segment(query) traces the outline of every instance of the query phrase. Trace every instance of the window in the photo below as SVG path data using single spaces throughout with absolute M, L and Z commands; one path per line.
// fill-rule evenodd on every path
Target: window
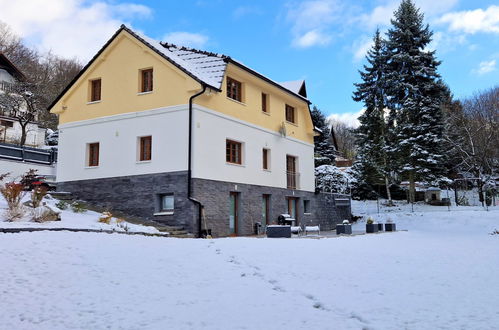
M 231 163 L 238 164 L 242 164 L 241 154 L 242 144 L 238 142 L 230 140 L 226 140 L 226 162 Z
M 262 225 L 264 229 L 265 227 L 265 226 L 270 224 L 270 201 L 271 195 L 269 194 L 263 194 L 262 197 Z
M 145 137 L 140 137 L 139 160 L 142 161 L 147 161 L 151 160 L 152 152 L 152 136 L 143 136 Z
M 269 170 L 270 166 L 269 157 L 270 151 L 271 150 L 263 148 L 265 149 L 262 149 L 263 169 L 265 170 Z
M 160 202 L 161 202 L 160 207 L 160 211 L 163 212 L 173 212 L 174 210 L 174 195 L 172 194 L 164 194 L 166 195 L 161 195 Z
M 311 213 L 310 210 L 310 200 L 304 200 L 303 203 L 304 201 L 303 205 L 303 209 L 305 214 L 309 214 Z
M 229 77 L 227 77 L 227 97 L 237 101 L 242 102 L 242 83 Z
M 298 185 L 299 173 L 297 173 L 297 161 L 296 157 L 288 155 L 286 157 L 286 164 L 287 184 L 287 188 L 290 189 L 299 189 Z
M 268 95 L 264 93 L 262 93 L 262 100 L 261 98 L 262 106 L 262 112 L 268 113 Z
M 101 79 L 95 79 L 90 81 L 90 102 L 94 102 L 102 100 L 101 99 Z
M 0 125 L 8 128 L 9 127 L 13 127 L 13 121 L 5 120 L 0 120 Z
M 145 69 L 140 71 L 141 81 L 141 85 L 140 90 L 143 94 L 145 92 L 149 92 L 153 91 L 153 70 L 152 68 L 150 69 Z
M 90 167 L 94 167 L 99 165 L 99 143 L 91 143 L 89 144 L 88 145 L 88 166 Z
M 286 104 L 285 109 L 285 113 L 286 121 L 293 123 L 295 123 L 295 108 L 291 106 Z

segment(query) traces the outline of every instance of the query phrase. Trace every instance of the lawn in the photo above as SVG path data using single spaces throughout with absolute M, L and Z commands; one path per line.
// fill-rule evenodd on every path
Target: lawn
M 0 311 L 0 329 L 317 329 L 491 329 L 499 325 L 499 280 L 499 235 L 490 235 L 499 225 L 499 211 L 497 207 L 489 211 L 471 208 L 448 211 L 444 208 L 435 207 L 412 213 L 404 205 L 378 216 L 373 205 L 355 202 L 354 212 L 369 214 L 382 220 L 388 216 L 404 231 L 336 238 L 277 239 L 257 238 L 231 238 L 207 240 L 134 236 L 92 233 L 47 232 L 0 234 Z M 355 228 L 361 229 L 365 223 L 358 223 Z

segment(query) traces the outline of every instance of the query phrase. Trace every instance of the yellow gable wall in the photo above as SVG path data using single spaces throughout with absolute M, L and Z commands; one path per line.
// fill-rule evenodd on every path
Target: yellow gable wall
M 188 98 L 200 88 L 198 83 L 146 46 L 125 31 L 122 31 L 119 36 L 115 39 L 61 99 L 52 108 L 52 113 L 59 113 L 59 124 L 119 114 L 148 110 L 168 106 L 188 103 Z M 153 67 L 153 93 L 139 94 L 139 70 Z M 89 103 L 89 81 L 101 77 L 101 102 Z
M 217 93 L 216 97 L 202 96 L 196 99 L 196 103 L 212 109 L 215 109 L 225 114 L 277 132 L 281 129 L 283 121 L 286 128 L 287 137 L 288 136 L 313 144 L 313 125 L 309 113 L 308 104 L 304 101 L 261 79 L 230 63 L 229 63 L 222 86 L 222 93 Z M 227 97 L 226 86 L 227 77 L 230 77 L 242 83 L 242 102 L 238 102 Z M 296 125 L 285 121 L 285 104 L 295 107 L 295 119 Z M 268 94 L 268 114 L 262 111 L 262 93 Z
M 120 114 L 147 110 L 188 103 L 189 97 L 200 90 L 200 84 L 125 31 L 123 31 L 117 37 L 94 62 L 70 89 L 53 107 L 51 112 L 59 114 L 60 124 Z M 262 80 L 232 64 L 229 64 L 222 86 L 222 93 L 215 92 L 195 98 L 195 103 L 261 127 L 278 132 L 283 122 L 285 122 L 287 135 L 305 142 L 313 143 L 313 125 L 310 117 L 307 103 Z M 226 76 L 231 77 L 243 83 L 243 102 L 240 103 L 226 97 Z M 139 70 L 152 67 L 154 72 L 153 93 L 139 94 Z M 89 80 L 102 78 L 101 102 L 89 103 Z M 296 126 L 285 121 L 285 103 L 295 107 Z M 261 92 L 268 94 L 269 114 L 261 112 Z

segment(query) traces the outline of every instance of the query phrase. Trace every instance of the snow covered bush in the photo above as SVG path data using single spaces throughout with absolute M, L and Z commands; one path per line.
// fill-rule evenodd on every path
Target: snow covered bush
M 72 202 L 70 206 L 71 206 L 72 211 L 76 213 L 82 213 L 86 212 L 86 210 L 84 206 L 81 202 L 77 201 L 73 201 L 75 202 Z
M 58 209 L 62 210 L 66 210 L 68 208 L 68 204 L 67 202 L 63 200 L 59 200 L 55 205 Z
M 350 185 L 354 180 L 347 170 L 343 171 L 337 167 L 332 165 L 322 165 L 315 168 L 316 187 L 320 190 L 325 192 L 342 193 L 346 194 L 350 193 Z
M 107 212 L 103 212 L 99 218 L 99 222 L 101 223 L 110 224 L 110 223 L 112 219 L 112 215 L 111 213 L 106 211 Z
M 38 208 L 40 205 L 44 197 L 46 196 L 47 192 L 47 188 L 39 186 L 34 188 L 31 193 L 31 204 L 33 208 Z

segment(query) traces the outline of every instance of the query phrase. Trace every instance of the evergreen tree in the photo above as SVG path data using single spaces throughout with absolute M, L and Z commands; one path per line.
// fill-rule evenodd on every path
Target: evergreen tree
M 371 186 L 383 183 L 386 187 L 388 199 L 390 204 L 392 203 L 390 191 L 390 177 L 392 170 L 390 161 L 387 152 L 388 143 L 387 136 L 387 125 L 385 121 L 385 102 L 386 94 L 385 77 L 386 55 L 384 47 L 385 42 L 380 35 L 379 29 L 377 30 L 373 39 L 373 46 L 368 52 L 366 58 L 368 65 L 364 65 L 364 71 L 360 71 L 362 82 L 355 84 L 356 90 L 353 95 L 353 99 L 358 102 L 363 102 L 365 110 L 363 114 L 359 117 L 360 125 L 356 130 L 356 141 L 358 148 L 358 154 L 354 167 L 358 176 L 357 180 Z
M 444 152 L 442 147 L 444 143 L 443 136 L 444 129 L 442 112 L 440 106 L 444 96 L 444 87 L 437 72 L 437 68 L 440 63 L 435 56 L 435 52 L 426 50 L 432 39 L 432 33 L 427 25 L 423 24 L 424 15 L 415 6 L 411 0 L 403 0 L 395 13 L 395 18 L 391 20 L 392 27 L 387 32 L 388 39 L 386 43 L 388 60 L 385 72 L 387 91 L 387 104 L 391 111 L 389 124 L 393 130 L 394 143 L 390 149 L 390 154 L 396 156 L 398 170 L 402 177 L 408 179 L 410 183 L 410 200 L 414 201 L 416 180 L 434 181 L 444 173 Z
M 311 112 L 313 122 L 314 126 L 318 128 L 321 132 L 316 136 L 315 135 L 314 139 L 315 168 L 321 165 L 334 165 L 335 161 L 335 149 L 332 143 L 331 138 L 331 134 L 329 126 L 325 116 L 320 109 L 314 106 Z

